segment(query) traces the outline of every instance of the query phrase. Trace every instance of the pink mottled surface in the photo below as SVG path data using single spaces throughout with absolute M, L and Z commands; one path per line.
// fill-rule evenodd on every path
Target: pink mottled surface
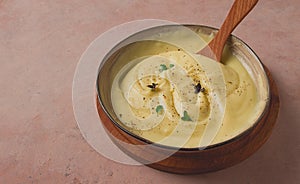
M 233 167 L 218 172 L 199 175 L 186 176 L 170 174 L 154 170 L 144 166 L 129 166 L 116 163 L 105 158 L 92 149 L 83 138 L 77 126 L 73 113 L 71 91 L 73 77 L 77 63 L 81 55 L 93 39 L 105 31 L 116 25 L 132 20 L 148 18 L 164 19 L 182 23 L 192 23 L 203 24 L 219 27 L 233 0 L 168 0 L 164 1 L 158 0 L 54 0 L 0 0 L 0 160 L 0 184 L 53 183 L 170 183 L 174 184 L 191 183 L 296 183 L 300 181 L 300 145 L 299 141 L 300 119 L 300 21 L 300 0 L 261 0 L 256 7 L 233 33 L 241 38 L 251 46 L 270 70 L 278 85 L 281 101 L 281 108 L 279 118 L 272 135 L 265 145 L 247 160 Z

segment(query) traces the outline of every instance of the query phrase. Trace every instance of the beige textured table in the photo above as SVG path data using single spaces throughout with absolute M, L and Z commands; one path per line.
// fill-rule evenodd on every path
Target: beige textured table
M 170 174 L 154 170 L 144 166 L 129 166 L 120 164 L 105 158 L 91 148 L 83 138 L 78 128 L 73 114 L 72 103 L 72 82 L 76 66 L 81 55 L 90 43 L 100 34 L 116 25 L 132 20 L 150 18 L 164 19 L 181 23 L 192 23 L 203 24 L 219 27 L 233 0 L 165 0 L 71 0 L 21 0 L 0 0 L 0 160 L 0 184 L 46 183 L 170 183 L 174 184 L 191 183 L 296 183 L 300 181 L 300 136 L 300 54 L 300 0 L 261 0 L 256 7 L 234 33 L 248 43 L 255 51 L 270 70 L 278 85 L 281 101 L 281 108 L 278 121 L 270 138 L 265 145 L 247 160 L 235 166 L 218 172 L 199 175 L 186 176 Z

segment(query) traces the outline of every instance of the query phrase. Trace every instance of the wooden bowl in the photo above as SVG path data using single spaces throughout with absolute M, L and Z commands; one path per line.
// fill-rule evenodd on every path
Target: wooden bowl
M 119 120 L 113 110 L 111 101 L 110 90 L 114 77 L 123 64 L 119 66 L 114 62 L 116 57 L 118 57 L 117 51 L 104 61 L 102 63 L 100 67 L 97 83 L 97 107 L 100 118 L 108 134 L 114 143 L 124 152 L 136 160 L 150 167 L 167 172 L 183 174 L 194 174 L 215 171 L 232 166 L 246 159 L 256 151 L 266 142 L 270 135 L 273 127 L 276 121 L 279 110 L 279 99 L 276 85 L 269 71 L 261 62 L 254 52 L 245 43 L 235 36 L 231 36 L 228 41 L 227 45 L 233 49 L 246 61 L 251 70 L 253 80 L 264 80 L 263 85 L 258 87 L 268 91 L 268 100 L 263 111 L 252 126 L 242 133 L 224 142 L 208 146 L 204 149 L 194 148 L 183 148 L 177 149 L 170 146 L 159 145 L 138 136 L 132 133 L 118 123 Z M 185 25 L 190 29 L 199 31 L 200 29 L 204 34 L 209 34 L 216 31 L 216 29 L 209 27 L 197 25 Z M 154 162 L 155 158 L 164 158 Z

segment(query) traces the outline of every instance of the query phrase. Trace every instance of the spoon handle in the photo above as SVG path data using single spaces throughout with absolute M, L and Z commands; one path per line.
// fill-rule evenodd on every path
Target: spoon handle
M 235 0 L 227 16 L 220 29 L 214 38 L 208 45 L 211 49 L 215 55 L 217 61 L 221 61 L 221 58 L 224 46 L 228 37 L 239 23 L 240 23 L 247 14 L 251 11 L 258 1 L 259 0 Z

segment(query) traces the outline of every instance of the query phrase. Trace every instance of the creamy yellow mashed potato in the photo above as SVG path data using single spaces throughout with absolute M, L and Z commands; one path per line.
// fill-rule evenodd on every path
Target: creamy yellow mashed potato
M 149 41 L 145 40 L 130 44 L 123 49 L 117 60 L 125 60 L 130 62 L 122 68 L 113 81 L 111 97 L 114 110 L 124 127 L 135 134 L 151 141 L 170 146 L 191 148 L 210 145 L 222 142 L 234 137 L 252 126 L 257 117 L 257 102 L 258 96 L 255 85 L 249 74 L 236 57 L 227 50 L 221 64 L 206 58 L 194 54 L 193 53 L 174 45 L 159 41 Z M 191 45 L 194 40 L 190 39 Z M 205 140 L 204 136 L 210 137 Z M 178 34 L 174 39 L 178 39 Z

